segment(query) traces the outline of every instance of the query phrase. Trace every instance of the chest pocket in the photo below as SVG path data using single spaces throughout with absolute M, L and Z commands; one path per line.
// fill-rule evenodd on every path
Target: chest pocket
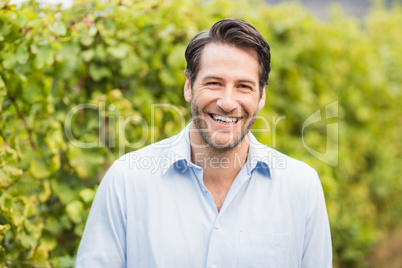
M 240 231 L 238 258 L 238 267 L 241 268 L 281 268 L 287 266 L 288 240 L 288 234 L 284 233 L 269 233 L 247 232 Z

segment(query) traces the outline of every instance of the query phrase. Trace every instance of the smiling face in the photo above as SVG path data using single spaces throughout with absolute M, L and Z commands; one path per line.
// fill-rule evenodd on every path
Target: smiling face
M 192 86 L 188 78 L 185 84 L 185 99 L 191 103 L 191 107 L 192 117 L 194 125 L 197 130 L 195 134 L 197 145 L 204 145 L 211 146 L 213 150 L 223 151 L 232 149 L 241 142 L 253 125 L 258 111 L 263 108 L 265 101 L 265 86 L 260 94 L 259 75 L 259 66 L 257 54 L 253 50 L 241 49 L 223 44 L 209 43 L 203 48 L 201 59 L 199 72 Z

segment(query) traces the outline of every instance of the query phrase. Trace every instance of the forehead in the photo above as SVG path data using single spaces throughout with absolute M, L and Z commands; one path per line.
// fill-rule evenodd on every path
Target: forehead
M 215 75 L 220 75 L 230 77 L 237 77 L 240 79 L 252 79 L 258 82 L 259 68 L 258 55 L 253 49 L 246 49 L 219 43 L 209 43 L 204 48 L 201 55 L 200 63 L 200 67 L 198 75 L 200 79 L 207 76 Z

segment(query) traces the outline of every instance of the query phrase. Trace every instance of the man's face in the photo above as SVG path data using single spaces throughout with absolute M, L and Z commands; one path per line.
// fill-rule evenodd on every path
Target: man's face
M 192 87 L 188 78 L 185 84 L 185 99 L 191 103 L 191 109 L 193 122 L 201 138 L 201 142 L 205 145 L 212 146 L 212 149 L 223 151 L 231 149 L 240 143 L 254 124 L 255 118 L 259 110 L 262 109 L 265 103 L 265 87 L 260 95 L 259 82 L 259 65 L 257 55 L 255 51 L 247 49 L 240 49 L 235 47 L 222 44 L 210 43 L 205 46 L 202 53 L 199 71 Z

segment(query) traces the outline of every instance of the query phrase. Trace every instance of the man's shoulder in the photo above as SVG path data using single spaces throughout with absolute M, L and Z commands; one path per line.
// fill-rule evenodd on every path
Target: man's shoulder
M 316 170 L 306 163 L 302 161 L 285 154 L 277 150 L 267 146 L 262 147 L 263 152 L 263 156 L 266 157 L 268 165 L 271 171 L 278 177 L 282 177 L 298 179 L 313 179 L 317 177 L 317 173 Z
M 268 147 L 264 148 L 264 155 L 270 160 L 269 165 L 269 172 L 273 185 L 283 187 L 294 197 L 298 196 L 303 198 L 301 200 L 305 200 L 306 196 L 312 193 L 321 191 L 321 183 L 318 174 L 314 168 L 304 162 L 289 156 L 275 149 Z M 297 198 L 293 200 L 299 200 Z
M 168 163 L 172 158 L 171 152 L 173 148 L 183 142 L 181 139 L 180 134 L 162 140 L 151 144 L 138 150 L 132 151 L 125 154 L 118 158 L 114 163 L 122 169 L 128 168 L 132 171 L 136 166 L 138 170 L 153 170 L 154 172 L 162 167 Z
M 305 162 L 298 159 L 292 157 L 276 150 L 271 148 L 268 148 L 269 151 L 277 153 L 278 157 L 279 157 L 283 158 L 286 163 L 289 170 L 301 170 L 307 172 L 315 172 L 315 171 L 310 165 Z

